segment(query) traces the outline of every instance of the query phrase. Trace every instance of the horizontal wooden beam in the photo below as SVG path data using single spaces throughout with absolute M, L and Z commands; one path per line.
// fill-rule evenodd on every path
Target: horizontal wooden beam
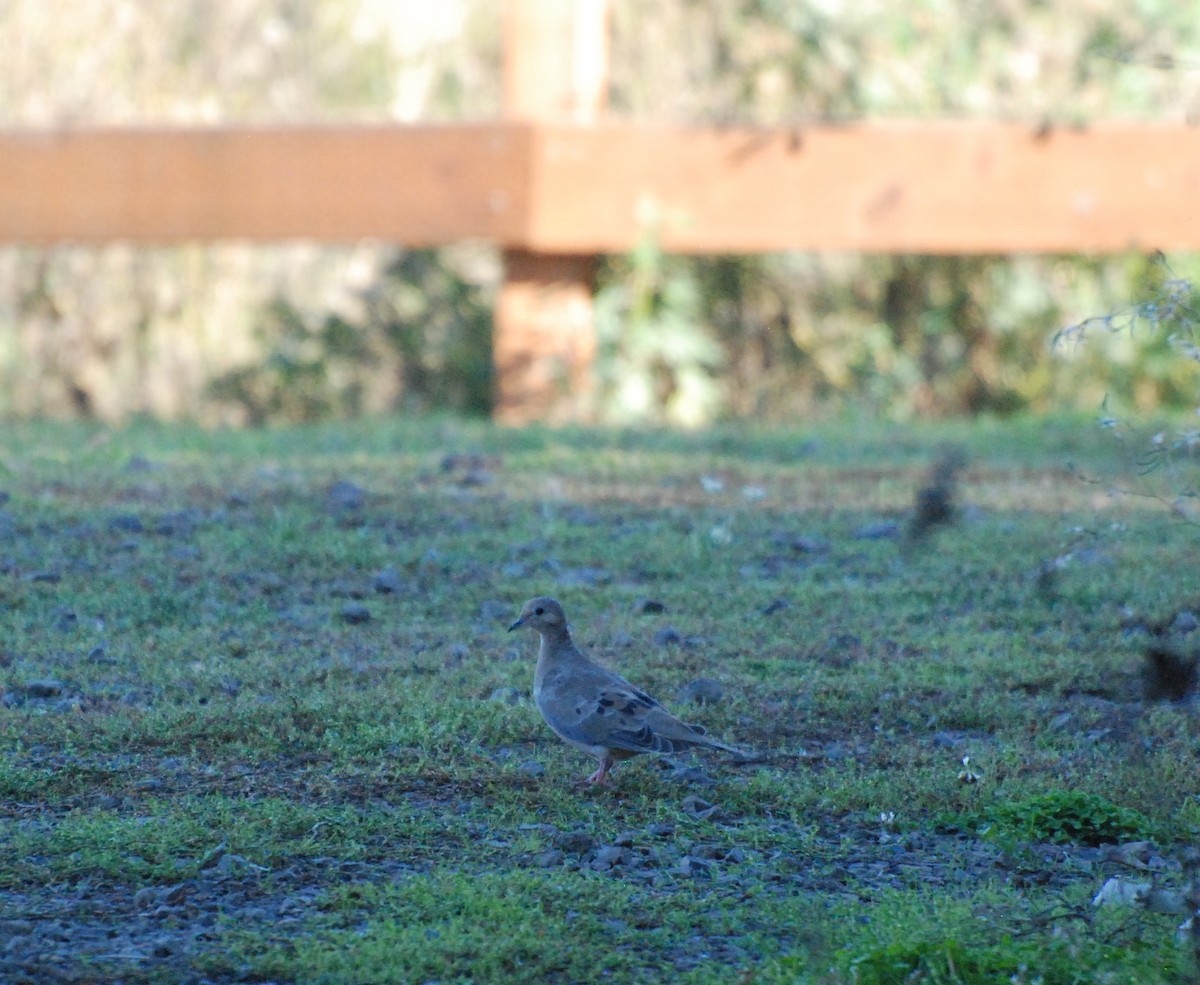
M 529 130 L 503 125 L 444 127 L 293 127 L 238 129 L 95 129 L 0 132 L 0 242 L 50 243 L 95 243 L 116 240 L 151 243 L 222 239 L 272 240 L 302 238 L 337 242 L 379 237 L 413 246 L 433 246 L 476 237 L 498 241 L 520 240 L 525 224 Z
M 985 122 L 879 122 L 778 130 L 675 130 L 658 127 L 548 128 L 538 132 L 527 248 L 548 252 L 624 252 L 650 227 L 665 251 L 690 253 L 825 250 L 958 254 L 1025 251 L 1083 253 L 1162 249 L 1200 249 L 1200 127 L 1108 123 L 1076 128 L 1040 128 Z
M 438 127 L 309 127 L 178 130 L 81 130 L 0 132 L 0 242 L 41 244 L 122 240 L 150 243 L 221 239 L 345 241 L 376 237 L 411 246 L 434 246 L 474 237 L 537 253 L 579 255 L 626 251 L 651 232 L 667 252 L 752 253 L 792 249 L 940 253 L 1069 252 L 1200 249 L 1200 129 L 1185 126 L 1107 123 L 1075 128 L 1039 128 L 980 122 L 869 123 L 777 130 L 506 124 Z

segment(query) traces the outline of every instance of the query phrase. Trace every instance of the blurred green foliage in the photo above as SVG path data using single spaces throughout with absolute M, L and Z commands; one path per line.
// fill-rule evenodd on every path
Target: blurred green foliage
M 313 314 L 302 310 L 282 296 L 274 298 L 255 325 L 259 345 L 254 359 L 215 378 L 208 389 L 211 397 L 238 410 L 251 425 L 280 421 L 312 421 L 385 409 L 426 410 L 436 407 L 474 415 L 487 414 L 491 403 L 491 308 L 482 289 L 463 276 L 451 259 L 430 251 L 400 252 L 361 295 L 357 316 L 335 313 Z
M 1163 266 L 1139 254 L 1113 258 L 788 255 L 688 258 L 661 255 L 650 228 L 637 251 L 602 263 L 597 293 L 599 408 L 612 421 L 693 424 L 738 417 L 786 419 L 832 413 L 851 404 L 895 418 L 1107 405 L 1114 411 L 1195 405 L 1195 362 L 1163 331 L 1092 332 L 1085 346 L 1050 346 L 1060 329 L 1158 296 Z M 188 417 L 208 422 L 246 423 L 436 407 L 483 414 L 491 396 L 488 312 L 500 271 L 494 254 L 462 263 L 462 250 L 398 254 L 384 243 L 344 247 L 220 245 L 163 250 L 129 248 L 0 251 L 0 416 Z M 614 116 L 642 121 L 802 126 L 813 121 L 878 117 L 1001 118 L 1054 125 L 1117 116 L 1176 121 L 1200 116 L 1200 22 L 1189 5 L 1155 0 L 1035 0 L 830 3 L 812 0 L 613 0 L 610 102 Z M 15 55 L 0 66 L 0 124 L 47 126 L 65 119 L 114 124 L 488 118 L 498 112 L 501 7 L 495 0 L 450 0 L 440 5 L 333 0 L 307 5 L 271 0 L 205 7 L 80 0 L 69 19 L 55 16 L 53 6 L 22 2 L 0 8 L 0 38 Z M 1200 257 L 1170 256 L 1172 277 L 1200 284 Z
M 685 423 L 716 416 L 793 418 L 834 410 L 850 403 L 896 418 L 1061 407 L 1143 409 L 1196 404 L 1196 368 L 1162 332 L 1095 332 L 1084 346 L 1052 348 L 1050 341 L 1062 327 L 1154 297 L 1163 268 L 1148 257 L 1132 254 L 1107 260 L 1050 256 L 972 257 L 808 255 L 659 259 L 653 317 L 629 310 L 616 347 L 609 311 L 604 339 L 623 362 L 606 366 L 613 393 L 669 395 L 637 413 Z M 780 125 L 869 117 L 1000 118 L 1063 124 L 1108 117 L 1195 118 L 1200 112 L 1200 21 L 1176 3 L 1013 2 L 990 4 L 936 0 L 904 5 L 874 2 L 838 5 L 811 0 L 724 0 L 718 3 L 617 0 L 614 10 L 613 105 L 621 114 L 643 121 Z M 637 257 L 606 266 L 601 301 L 634 292 L 647 260 Z M 664 357 L 656 347 L 666 325 L 692 324 L 695 343 Z M 1172 256 L 1174 277 L 1200 284 L 1200 257 Z M 689 38 L 667 55 L 663 37 Z M 617 400 L 606 403 L 622 414 L 632 409 Z M 666 289 L 676 279 L 691 289 Z

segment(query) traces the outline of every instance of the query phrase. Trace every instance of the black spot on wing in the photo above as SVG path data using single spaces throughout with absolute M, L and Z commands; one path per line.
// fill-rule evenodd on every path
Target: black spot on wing
M 672 751 L 672 746 L 652 731 L 649 727 L 644 726 L 640 729 L 618 730 L 611 734 L 609 744 L 615 748 L 620 748 L 632 751 L 651 751 L 655 752 Z

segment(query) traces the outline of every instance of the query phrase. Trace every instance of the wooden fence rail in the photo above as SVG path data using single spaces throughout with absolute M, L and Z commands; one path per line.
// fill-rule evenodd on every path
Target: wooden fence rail
M 782 130 L 688 129 L 596 123 L 606 69 L 601 50 L 606 0 L 510 0 L 506 81 L 509 120 L 472 126 L 312 127 L 188 129 L 86 129 L 0 132 L 0 243 L 39 244 L 305 238 L 332 242 L 376 238 L 418 248 L 480 238 L 505 248 L 506 276 L 496 311 L 497 417 L 510 422 L 567 415 L 586 388 L 592 353 L 590 294 L 595 255 L 628 250 L 649 233 L 670 253 L 754 253 L 794 249 L 925 253 L 1098 252 L 1200 249 L 1200 128 L 1116 122 L 1064 129 L 981 122 L 863 123 Z
M 669 253 L 756 253 L 796 249 L 926 253 L 1099 252 L 1200 248 L 1200 127 L 1104 123 L 1086 128 L 1040 130 L 998 123 L 871 123 L 797 130 L 695 129 L 609 125 L 577 126 L 501 123 L 492 125 L 427 127 L 0 131 L 0 243 L 44 244 L 125 241 L 153 244 L 229 238 L 263 241 L 304 238 L 333 242 L 378 238 L 421 248 L 477 238 L 542 254 L 599 254 L 629 250 L 649 231 Z

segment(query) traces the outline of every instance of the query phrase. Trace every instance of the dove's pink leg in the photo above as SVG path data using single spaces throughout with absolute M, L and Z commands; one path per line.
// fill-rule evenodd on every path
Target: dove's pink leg
M 585 782 L 588 784 L 600 785 L 604 784 L 607 773 L 614 764 L 614 760 L 609 756 L 605 756 L 601 761 L 600 766 L 594 773 L 587 778 Z

